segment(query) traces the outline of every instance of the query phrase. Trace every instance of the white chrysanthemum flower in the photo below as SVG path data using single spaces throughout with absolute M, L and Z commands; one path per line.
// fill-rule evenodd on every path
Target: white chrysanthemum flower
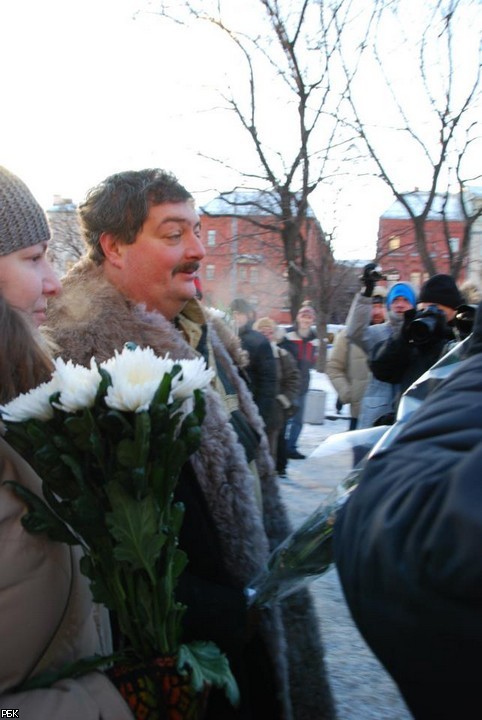
M 214 376 L 213 369 L 206 369 L 206 364 L 203 358 L 199 357 L 194 359 L 184 359 L 177 362 L 181 365 L 182 371 L 174 379 L 172 387 L 172 394 L 175 399 L 185 399 L 193 395 L 194 390 L 205 388 L 211 381 Z
M 53 409 L 49 401 L 50 396 L 59 390 L 57 378 L 53 377 L 49 382 L 43 383 L 35 388 L 26 393 L 22 394 L 7 404 L 0 406 L 0 413 L 4 421 L 17 422 L 21 422 L 33 419 L 44 421 L 51 419 L 53 416 Z
M 227 314 L 226 312 L 218 308 L 211 306 L 206 309 L 207 314 L 214 318 L 218 318 L 222 319 L 226 318 Z
M 101 376 L 94 358 L 91 359 L 89 368 L 81 365 L 74 364 L 71 360 L 64 362 L 61 358 L 55 359 L 55 368 L 54 377 L 58 378 L 58 382 L 60 391 L 60 396 L 58 402 L 54 404 L 57 408 L 64 411 L 73 413 L 84 408 L 88 408 L 93 406 L 100 382 L 101 382 Z
M 111 376 L 112 384 L 108 389 L 105 400 L 107 405 L 114 410 L 140 412 L 147 410 L 158 387 L 164 375 L 171 372 L 174 363 L 168 356 L 162 357 L 157 356 L 151 348 L 136 347 L 133 351 L 125 347 L 121 353 L 116 352 L 115 356 L 101 365 Z

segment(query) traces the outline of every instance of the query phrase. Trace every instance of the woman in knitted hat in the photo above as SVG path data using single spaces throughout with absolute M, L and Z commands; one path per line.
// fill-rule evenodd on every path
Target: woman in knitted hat
M 90 673 L 78 678 L 59 681 L 46 688 L 22 691 L 21 686 L 41 673 L 59 671 L 66 665 L 96 653 L 109 654 L 109 630 L 107 615 L 93 604 L 87 579 L 80 574 L 78 550 L 58 542 L 52 542 L 44 535 L 32 535 L 21 525 L 28 508 L 6 483 L 14 481 L 41 496 L 41 480 L 21 457 L 0 436 L 0 638 L 0 710 L 19 710 L 19 717 L 55 720 L 127 720 L 133 717 L 118 692 L 102 673 Z M 36 328 L 44 322 L 47 299 L 60 291 L 59 281 L 45 257 L 50 233 L 45 214 L 22 181 L 0 166 L 0 330 L 2 341 L 0 347 L 0 399 L 4 403 L 49 377 L 51 370 L 50 358 Z

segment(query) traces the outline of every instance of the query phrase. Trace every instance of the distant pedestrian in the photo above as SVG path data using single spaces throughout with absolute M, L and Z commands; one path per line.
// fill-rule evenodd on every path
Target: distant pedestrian
M 276 373 L 276 365 L 270 341 L 264 335 L 253 328 L 256 314 L 254 308 L 243 298 L 235 298 L 231 303 L 230 308 L 232 313 L 234 324 L 243 348 L 249 354 L 249 362 L 246 368 L 249 380 L 249 386 L 256 404 L 267 428 L 270 426 L 275 403 L 277 378 Z
M 262 317 L 254 323 L 253 328 L 261 333 L 270 341 L 276 364 L 277 380 L 275 402 L 270 422 L 267 428 L 267 432 L 271 453 L 276 464 L 277 473 L 283 477 L 286 473 L 287 457 L 285 431 L 288 420 L 296 412 L 300 385 L 300 374 L 294 357 L 289 351 L 281 347 L 278 343 L 283 338 L 283 332 L 275 322 L 269 317 Z
M 302 429 L 305 404 L 310 381 L 310 369 L 315 369 L 319 346 L 319 341 L 315 332 L 312 327 L 316 319 L 315 310 L 309 305 L 303 305 L 298 312 L 294 325 L 287 330 L 286 338 L 294 352 L 301 378 L 300 392 L 298 398 L 298 408 L 295 414 L 288 423 L 287 431 L 287 451 L 289 459 L 303 459 L 306 457 L 297 449 L 297 443 Z

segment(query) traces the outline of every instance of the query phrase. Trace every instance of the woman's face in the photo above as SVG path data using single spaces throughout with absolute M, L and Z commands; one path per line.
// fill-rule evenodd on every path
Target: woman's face
M 59 294 L 61 287 L 60 283 L 46 256 L 47 242 L 21 249 L 0 257 L 0 293 L 11 306 L 26 313 L 38 327 L 46 321 L 47 298 Z

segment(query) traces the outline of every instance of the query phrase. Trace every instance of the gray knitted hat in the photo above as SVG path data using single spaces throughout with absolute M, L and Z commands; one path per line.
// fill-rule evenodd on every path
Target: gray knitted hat
M 49 240 L 51 235 L 46 215 L 25 184 L 16 176 L 0 165 L 0 256 L 6 255 L 18 250 Z

